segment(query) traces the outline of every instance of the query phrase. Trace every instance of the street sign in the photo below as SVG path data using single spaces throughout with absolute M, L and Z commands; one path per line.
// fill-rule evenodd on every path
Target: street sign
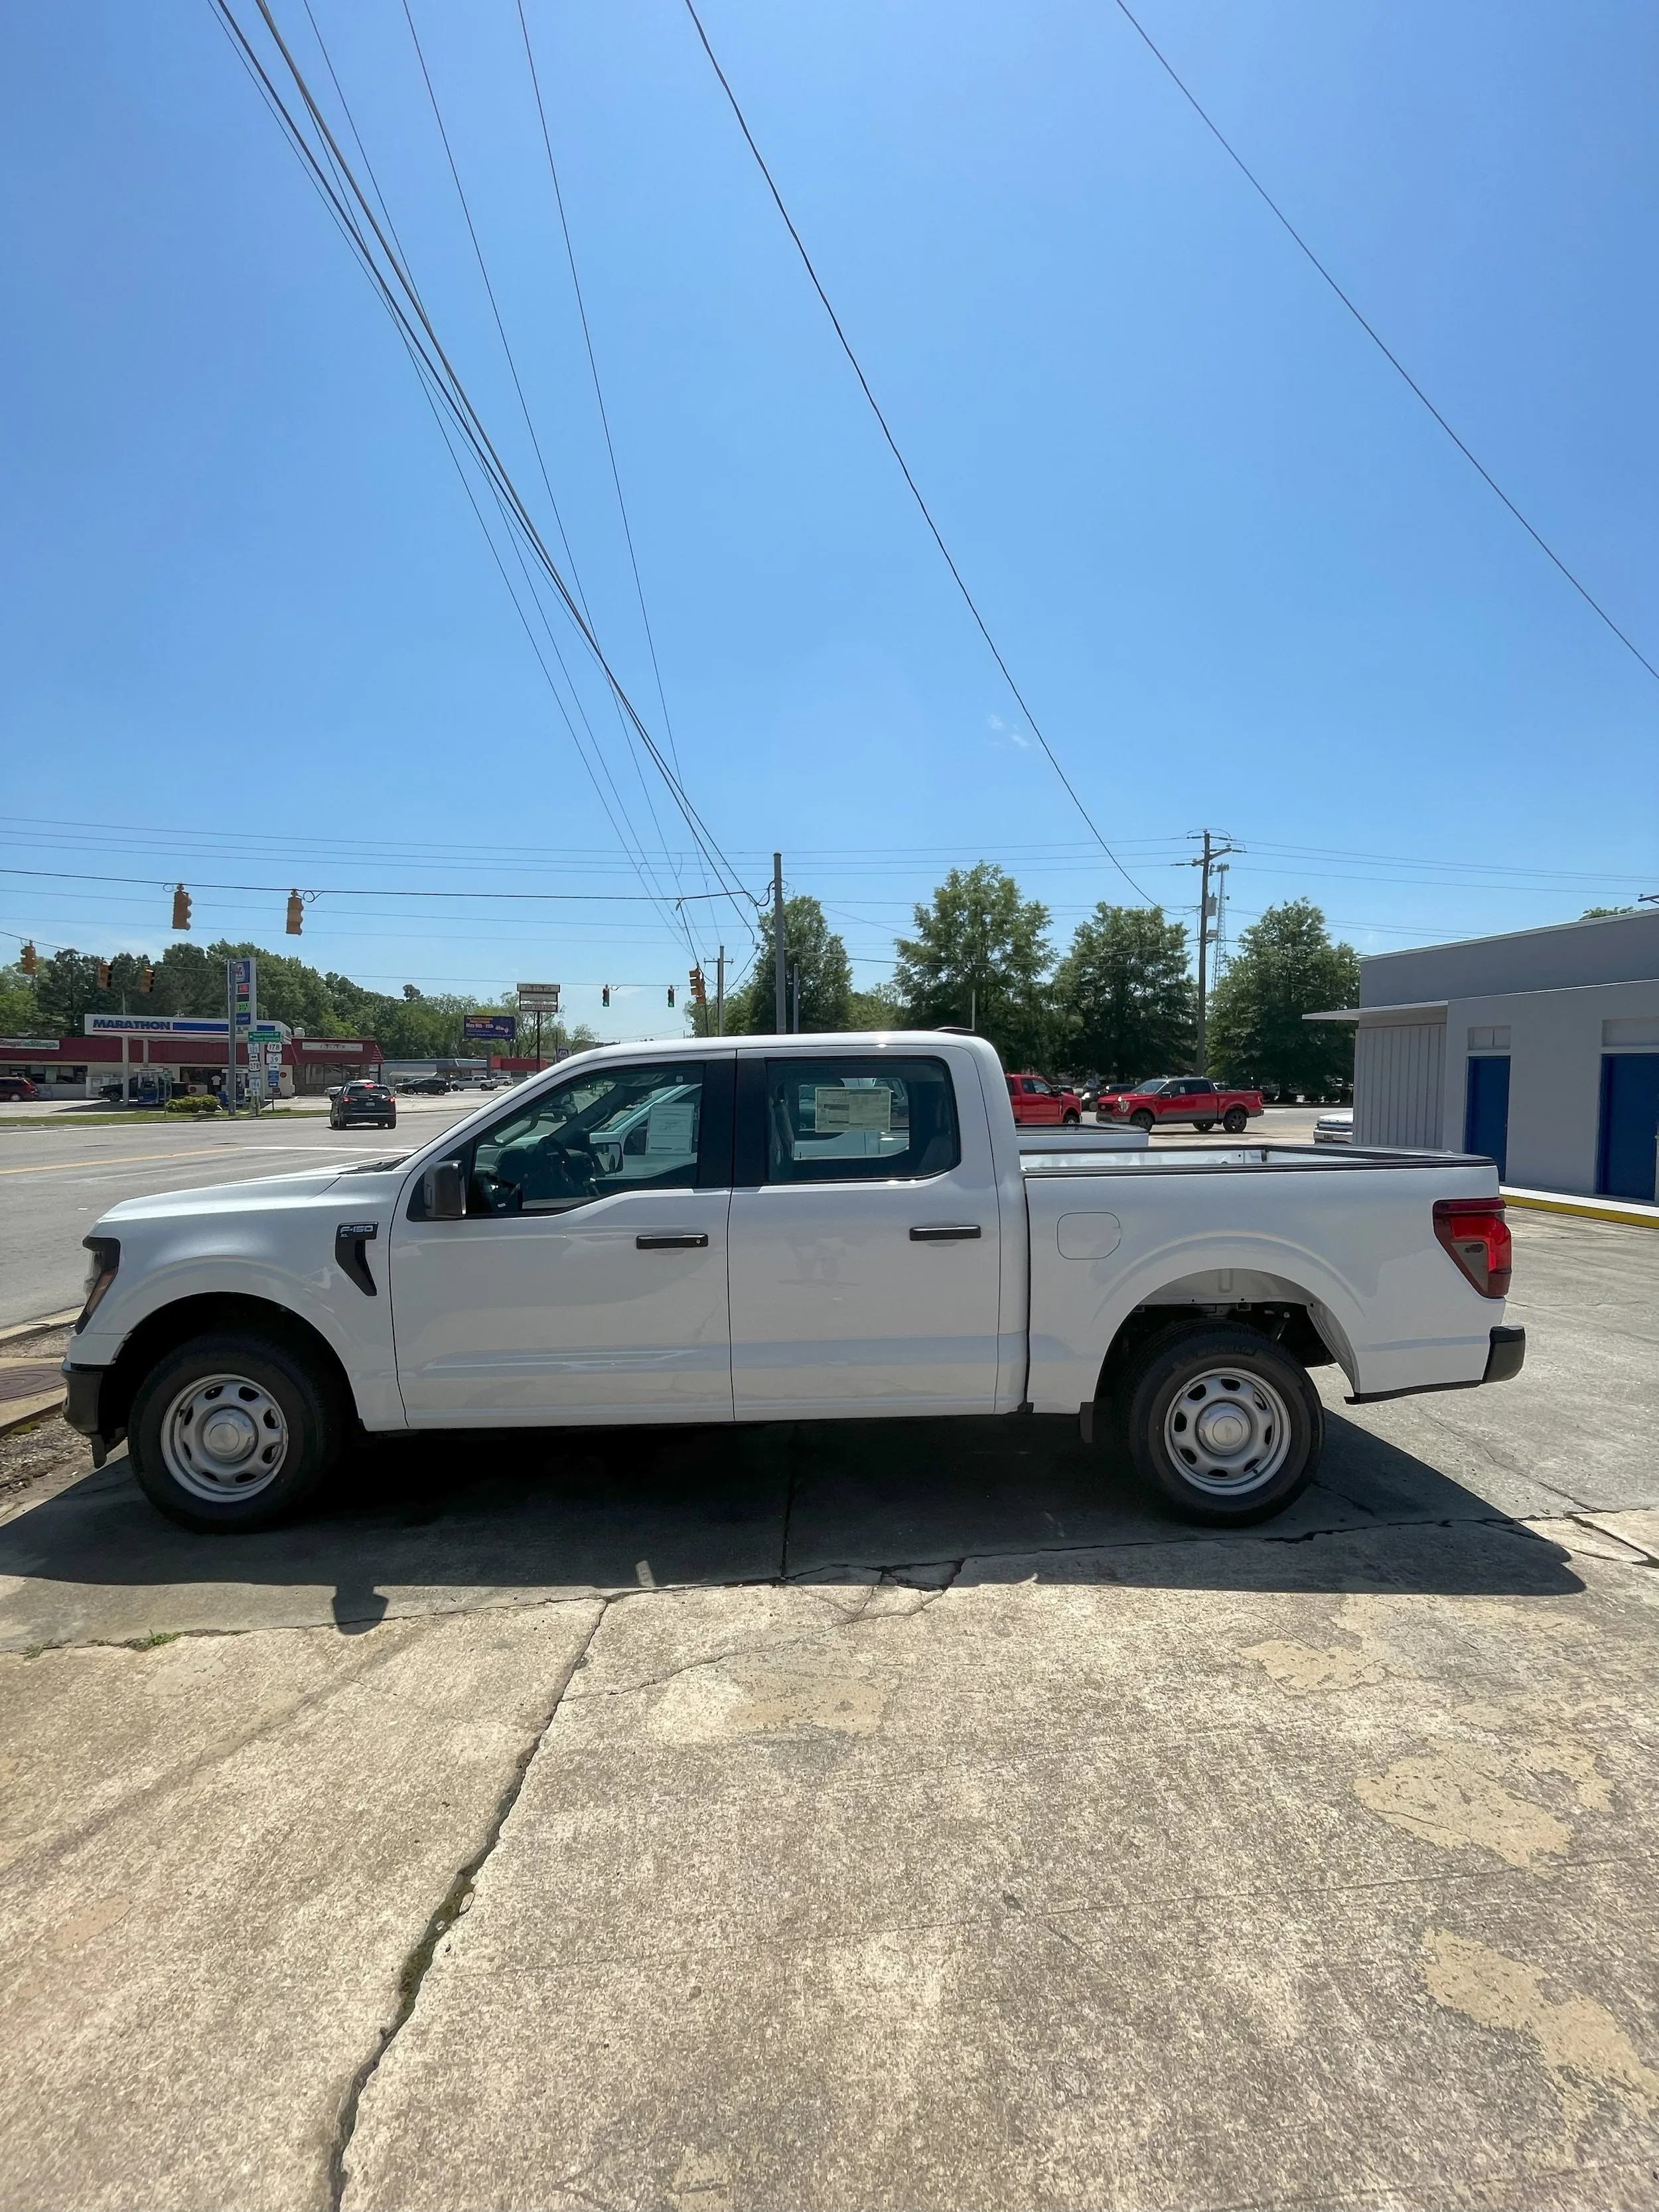
M 469 1014 L 463 1019 L 463 1036 L 465 1040 L 514 1042 L 517 1032 L 517 1018 L 510 1013 Z M 554 1009 L 556 1012 L 556 1002 Z
M 527 1013 L 557 1014 L 559 1011 L 561 987 L 558 983 L 521 983 L 516 986 L 520 1012 Z

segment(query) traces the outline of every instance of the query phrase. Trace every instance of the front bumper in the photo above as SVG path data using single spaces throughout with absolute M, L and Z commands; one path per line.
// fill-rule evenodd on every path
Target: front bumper
M 69 1426 L 87 1437 L 92 1445 L 94 1467 L 102 1467 L 111 1449 L 124 1439 L 126 1432 L 123 1424 L 108 1431 L 103 1426 L 102 1405 L 105 1384 L 110 1370 L 103 1368 L 75 1367 L 66 1359 L 62 1368 L 67 1391 L 63 1417 Z
M 1465 1389 L 1511 1379 L 1521 1372 L 1524 1362 L 1526 1346 L 1525 1329 L 1520 1326 L 1494 1325 L 1490 1331 L 1488 1358 L 1482 1376 L 1476 1381 L 1422 1384 L 1395 1390 L 1352 1395 L 1345 1402 L 1352 1405 L 1371 1403 L 1405 1396 L 1451 1389 Z

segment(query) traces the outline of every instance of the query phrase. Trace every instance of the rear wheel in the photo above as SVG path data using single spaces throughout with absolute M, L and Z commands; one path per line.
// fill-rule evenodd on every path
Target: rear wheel
M 1306 1488 L 1315 1476 L 1323 1443 L 1322 1406 L 1305 1370 L 1272 1340 L 1236 1324 L 1188 1329 L 1150 1347 L 1127 1388 L 1127 1440 L 1137 1471 L 1188 1520 L 1217 1526 L 1243 1526 L 1278 1514 Z
M 1133 1126 L 1145 1132 L 1150 1132 L 1155 1125 L 1156 1117 L 1149 1109 L 1136 1109 L 1129 1117 Z
M 179 1525 L 201 1533 L 230 1533 L 264 1528 L 292 1516 L 311 1498 L 337 1458 L 346 1425 L 333 1388 L 303 1355 L 268 1337 L 228 1332 L 197 1337 L 165 1357 L 139 1388 L 129 1422 L 129 1453 L 137 1479 L 153 1504 Z
M 1228 1133 L 1235 1134 L 1243 1133 L 1247 1127 L 1249 1117 L 1247 1111 L 1242 1106 L 1227 1109 L 1222 1118 L 1223 1127 Z
M 1080 1125 L 1080 1115 L 1075 1111 L 1066 1110 L 1062 1116 L 1062 1125 L 1068 1128 L 1078 1128 Z

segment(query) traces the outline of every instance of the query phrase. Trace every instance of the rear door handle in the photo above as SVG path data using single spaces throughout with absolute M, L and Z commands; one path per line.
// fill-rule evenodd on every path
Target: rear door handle
M 686 1249 L 708 1247 L 708 1235 L 699 1232 L 665 1232 L 636 1236 L 636 1249 L 643 1250 Z
M 945 1242 L 979 1239 L 982 1233 L 980 1224 L 961 1225 L 913 1226 L 909 1231 L 910 1240 L 919 1242 Z

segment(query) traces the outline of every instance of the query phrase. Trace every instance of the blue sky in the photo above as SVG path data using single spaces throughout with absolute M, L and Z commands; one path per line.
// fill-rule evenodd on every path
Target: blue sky
M 1306 891 L 1362 950 L 1554 921 L 1659 886 L 1659 689 L 1545 561 L 1332 299 L 1110 5 L 708 0 L 703 20 L 884 408 L 1035 714 L 1136 882 L 1171 907 L 1193 895 L 1183 839 L 1206 822 L 1234 835 L 1233 933 L 1270 901 Z M 377 985 L 495 993 L 520 978 L 553 978 L 610 1035 L 661 1033 L 689 954 L 624 854 L 555 708 L 404 352 L 203 1 L 13 3 L 0 11 L 6 572 L 0 623 L 7 865 L 142 879 L 128 886 L 0 875 L 0 930 L 100 951 L 169 942 L 163 882 L 193 885 L 197 931 L 283 941 L 281 897 L 214 882 L 368 890 L 313 901 L 297 951 Z M 1097 898 L 1133 896 L 1084 832 L 959 603 L 828 329 L 678 0 L 526 0 L 678 750 L 696 805 L 757 892 L 781 845 L 791 887 L 821 896 L 868 984 L 884 974 L 893 933 L 951 862 L 998 859 L 1053 908 L 1059 941 Z M 1659 659 L 1654 230 L 1659 207 L 1659 17 L 1642 5 L 1146 3 L 1147 29 L 1463 437 L 1650 659 Z M 599 634 L 649 726 L 662 728 L 565 267 L 513 0 L 410 1 Z M 544 529 L 547 506 L 398 0 L 311 1 L 432 317 Z M 647 796 L 591 684 L 594 742 L 667 882 Z M 611 894 L 556 904 L 410 899 L 413 888 Z M 700 950 L 748 950 L 742 921 L 710 905 L 692 923 Z M 326 84 L 302 0 L 272 0 L 302 63 Z M 663 842 L 688 846 L 658 787 Z

